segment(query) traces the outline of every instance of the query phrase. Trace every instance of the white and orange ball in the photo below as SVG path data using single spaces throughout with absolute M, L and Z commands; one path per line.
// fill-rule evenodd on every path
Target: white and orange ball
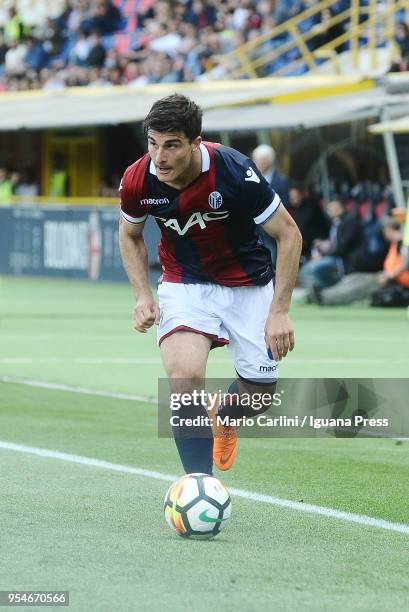
M 177 534 L 183 537 L 195 539 L 211 539 L 224 529 L 229 521 L 231 513 L 231 501 L 229 493 L 219 480 L 206 474 L 196 473 L 186 475 L 171 485 L 165 496 L 164 509 L 165 517 L 168 524 Z

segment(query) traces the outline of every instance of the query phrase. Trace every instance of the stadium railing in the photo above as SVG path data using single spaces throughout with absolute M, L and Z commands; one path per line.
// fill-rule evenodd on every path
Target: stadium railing
M 360 54 L 363 49 L 369 51 L 371 69 L 377 69 L 379 60 L 376 49 L 387 46 L 390 62 L 399 57 L 399 50 L 394 38 L 395 25 L 398 15 L 408 13 L 408 0 L 392 0 L 384 5 L 379 5 L 377 0 L 369 0 L 368 6 L 361 6 L 359 0 L 352 0 L 350 8 L 333 14 L 327 23 L 328 28 L 345 23 L 345 31 L 337 37 L 315 49 L 311 49 L 311 42 L 317 35 L 315 19 L 323 10 L 333 8 L 338 4 L 337 0 L 322 0 L 274 28 L 269 32 L 246 43 L 228 54 L 215 56 L 213 66 L 222 63 L 228 73 L 225 78 L 254 78 L 270 75 L 282 75 L 291 76 L 301 72 L 316 71 L 323 61 L 332 61 L 332 71 L 337 74 L 340 70 L 339 58 L 336 49 L 343 45 L 351 52 L 352 68 L 357 70 L 359 66 Z

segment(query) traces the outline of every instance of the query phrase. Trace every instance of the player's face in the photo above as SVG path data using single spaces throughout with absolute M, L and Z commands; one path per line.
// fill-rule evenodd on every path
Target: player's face
M 194 154 L 197 150 L 201 141 L 201 137 L 196 138 L 192 143 L 182 132 L 174 132 L 162 133 L 151 130 L 148 131 L 148 152 L 155 166 L 159 180 L 168 183 L 176 183 L 191 172 Z

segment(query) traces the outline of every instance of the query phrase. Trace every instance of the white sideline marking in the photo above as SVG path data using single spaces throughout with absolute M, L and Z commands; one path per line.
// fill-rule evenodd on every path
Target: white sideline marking
M 405 534 L 409 534 L 409 525 L 391 522 L 381 519 L 377 519 L 369 516 L 351 513 L 311 504 L 306 504 L 235 488 L 229 488 L 229 491 L 233 496 L 262 503 L 283 507 L 302 512 L 324 516 L 331 518 L 359 524 L 369 527 L 373 527 Z M 0 449 L 13 451 L 51 459 L 57 459 L 69 462 L 118 472 L 131 474 L 168 482 L 173 482 L 177 480 L 178 476 L 109 462 L 97 459 L 70 454 L 46 449 L 27 446 L 4 441 L 0 441 Z
M 4 383 L 17 384 L 26 386 L 35 387 L 51 390 L 56 390 L 88 395 L 111 398 L 122 400 L 143 402 L 151 404 L 157 404 L 157 398 L 150 396 L 143 396 L 105 391 L 96 390 L 57 383 L 53 383 L 28 379 L 22 379 L 6 376 L 0 376 L 0 383 Z

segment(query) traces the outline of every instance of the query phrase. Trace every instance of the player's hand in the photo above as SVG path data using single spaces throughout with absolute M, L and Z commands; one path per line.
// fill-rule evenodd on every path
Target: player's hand
M 377 279 L 380 286 L 384 286 L 385 285 L 391 280 L 391 276 L 389 276 L 386 272 L 382 272 L 378 275 L 378 279 Z
M 267 347 L 270 348 L 274 360 L 278 361 L 287 355 L 288 351 L 292 351 L 295 344 L 293 325 L 288 314 L 284 313 L 278 313 L 270 312 L 265 325 L 265 339 Z
M 134 308 L 133 317 L 134 328 L 141 333 L 145 333 L 154 323 L 158 324 L 160 317 L 160 311 L 158 306 L 152 296 L 148 298 L 139 298 Z

